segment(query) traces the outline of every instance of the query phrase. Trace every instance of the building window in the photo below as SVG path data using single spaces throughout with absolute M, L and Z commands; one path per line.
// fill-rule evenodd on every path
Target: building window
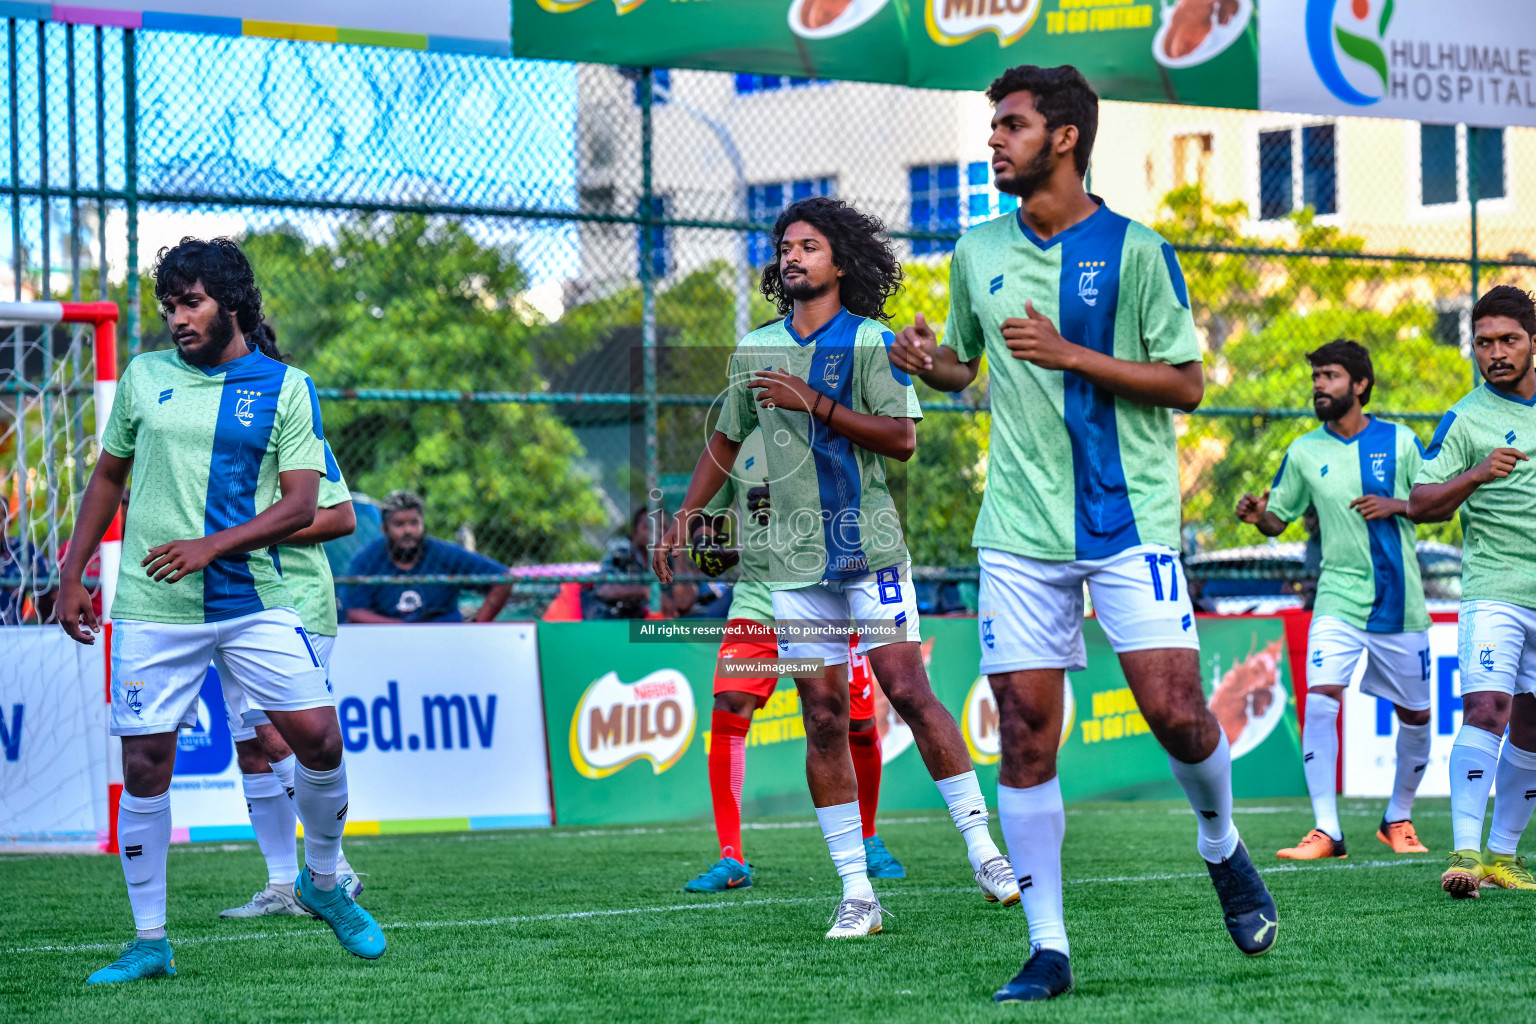
M 665 278 L 673 268 L 671 244 L 671 229 L 665 225 L 655 225 L 650 228 L 651 250 L 650 276 L 654 279 Z M 665 220 L 671 216 L 672 208 L 671 196 L 657 194 L 652 197 L 652 217 Z M 645 277 L 644 225 L 637 225 L 637 265 L 641 277 Z M 637 214 L 644 216 L 643 199 Z
M 1208 173 L 1213 147 L 1213 139 L 1210 133 L 1177 134 L 1173 139 L 1174 183 L 1176 187 L 1195 185 L 1205 188 L 1208 182 Z
M 909 224 L 912 231 L 958 234 L 969 226 L 1017 209 L 1017 198 L 996 192 L 991 186 L 990 167 L 986 161 L 974 161 L 965 165 L 947 164 L 917 166 L 909 169 Z M 954 251 L 953 239 L 913 239 L 911 243 L 913 255 L 921 255 Z
M 1317 124 L 1260 132 L 1258 143 L 1259 179 L 1259 217 L 1263 220 L 1279 219 L 1305 207 L 1311 207 L 1318 216 L 1338 213 L 1336 132 L 1334 124 Z
M 746 74 L 735 74 L 735 92 L 739 95 L 745 95 L 789 89 L 805 88 L 810 86 L 832 84 L 831 80 L 815 78 Z
M 1319 215 L 1333 214 L 1337 212 L 1337 184 L 1335 126 L 1330 124 L 1304 126 L 1301 130 L 1302 178 L 1302 206 L 1309 206 Z
M 1475 153 L 1477 165 L 1477 191 L 1479 200 L 1506 197 L 1504 130 L 1499 128 L 1468 128 L 1461 125 L 1420 125 L 1420 203 L 1425 206 L 1452 204 L 1469 200 L 1470 159 Z
M 836 179 L 829 177 L 757 184 L 747 186 L 747 219 L 755 224 L 771 224 L 788 203 L 815 196 L 830 196 L 836 194 Z M 751 266 L 760 267 L 773 258 L 770 235 L 766 232 L 750 232 L 747 237 L 748 261 Z

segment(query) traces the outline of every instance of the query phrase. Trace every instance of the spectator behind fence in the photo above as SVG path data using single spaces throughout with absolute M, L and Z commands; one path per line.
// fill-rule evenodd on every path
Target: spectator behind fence
M 583 586 L 582 596 L 583 619 L 645 618 L 649 615 L 650 582 L 609 582 Z M 632 513 L 629 536 L 618 536 L 609 541 L 598 571 L 604 574 L 646 574 L 650 572 L 649 555 L 651 524 L 647 509 L 642 507 Z M 662 617 L 673 618 L 690 614 L 699 595 L 697 584 L 683 582 L 662 587 Z M 683 568 L 681 561 L 673 560 L 676 571 Z M 665 521 L 665 513 L 659 515 Z
M 508 569 L 497 562 L 449 542 L 425 536 L 423 498 L 410 491 L 398 490 L 388 493 L 381 504 L 383 538 L 357 552 L 350 563 L 349 576 L 504 575 Z M 342 598 L 348 623 L 411 623 L 463 621 L 458 604 L 460 591 L 475 585 L 427 582 L 347 585 Z M 501 611 L 510 596 L 511 582 L 492 586 L 474 621 L 489 622 Z

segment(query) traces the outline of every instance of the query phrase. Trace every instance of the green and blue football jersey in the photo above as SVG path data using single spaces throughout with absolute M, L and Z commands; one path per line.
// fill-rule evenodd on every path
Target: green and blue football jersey
M 1417 558 L 1415 526 L 1404 515 L 1368 521 L 1349 504 L 1365 494 L 1406 500 L 1421 464 L 1419 440 L 1408 427 L 1373 418 L 1362 432 L 1344 440 L 1327 423 L 1293 440 L 1271 485 L 1268 509 L 1287 523 L 1298 519 L 1309 505 L 1316 507 L 1321 535 L 1322 565 L 1313 614 L 1335 616 L 1363 631 L 1382 633 L 1417 632 L 1430 628 Z
M 1462 594 L 1463 600 L 1494 600 L 1536 609 L 1536 462 L 1518 462 L 1508 477 L 1480 485 L 1461 506 L 1460 515 L 1463 528 Z M 1536 402 L 1528 402 L 1483 383 L 1458 402 L 1442 418 L 1426 451 L 1416 484 L 1441 484 L 1480 464 L 1496 448 L 1513 447 L 1529 454 L 1536 450 Z
M 734 584 L 728 617 L 745 619 L 772 626 L 775 622 L 768 582 L 771 570 L 769 550 L 770 532 L 768 525 L 749 513 L 747 502 L 750 489 L 769 485 L 769 474 L 761 428 L 751 432 L 743 442 L 727 481 L 705 509 L 712 517 L 729 513 L 733 522 L 734 542 L 741 552 L 738 581 Z M 774 494 L 770 486 L 770 510 Z
M 986 489 L 972 540 L 975 546 L 1057 561 L 1105 558 L 1142 543 L 1180 547 L 1180 495 L 1173 412 L 1114 396 L 1070 372 L 1044 369 L 1012 356 L 1001 334 L 1004 320 L 1026 317 L 1026 300 L 1052 321 L 1065 339 L 1119 359 L 1180 365 L 1202 359 L 1184 280 L 1172 247 L 1153 231 L 1102 206 L 1088 218 L 1044 242 L 1014 213 L 972 228 L 957 243 L 950 270 L 951 307 L 944 341 L 963 362 L 988 354 L 992 411 Z
M 761 427 L 772 502 L 769 522 L 770 590 L 791 590 L 824 581 L 865 575 L 909 561 L 901 523 L 886 482 L 882 457 L 858 446 L 821 421 L 798 409 L 759 407 L 756 391 L 746 386 L 758 370 L 779 369 L 799 377 L 846 407 L 865 414 L 920 419 L 922 413 L 908 375 L 892 366 L 887 353 L 894 335 L 879 323 L 842 310 L 809 337 L 800 338 L 787 318 L 746 335 L 732 357 L 729 383 L 716 429 L 737 441 L 744 441 L 754 428 Z
M 305 470 L 327 473 L 318 398 L 308 375 L 255 351 L 211 370 L 190 365 L 173 349 L 137 355 L 123 371 L 101 446 L 115 456 L 133 459 L 132 488 L 113 614 L 118 618 L 171 623 L 218 622 L 274 607 L 295 607 L 295 600 L 281 577 L 271 549 L 227 555 L 172 585 L 153 581 L 141 565 L 150 548 L 169 542 L 209 535 L 250 520 L 278 500 L 278 473 Z
M 295 603 L 295 607 L 306 630 L 315 635 L 335 636 L 337 632 L 336 600 L 333 576 L 323 545 L 280 545 L 277 549 L 277 565 Z M 333 507 L 351 501 L 351 495 L 327 440 L 323 443 L 326 471 L 320 482 L 317 505 L 321 509 Z

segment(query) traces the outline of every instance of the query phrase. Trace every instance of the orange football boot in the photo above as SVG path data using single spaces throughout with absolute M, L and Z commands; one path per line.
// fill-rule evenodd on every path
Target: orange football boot
M 1397 853 L 1428 853 L 1429 851 L 1418 838 L 1411 820 L 1406 819 L 1396 822 L 1388 822 L 1383 820 L 1375 836 Z
M 1305 860 L 1336 858 L 1348 858 L 1344 840 L 1335 840 L 1326 833 L 1318 829 L 1313 829 L 1294 847 L 1279 850 L 1276 855 L 1278 859 Z

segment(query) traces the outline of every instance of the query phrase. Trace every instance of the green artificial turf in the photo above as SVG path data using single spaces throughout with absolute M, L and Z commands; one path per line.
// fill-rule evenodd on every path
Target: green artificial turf
M 1499 1022 L 1536 1020 L 1536 986 L 1531 985 L 1536 893 L 1488 892 L 1476 901 L 1453 902 L 1439 891 L 1440 853 L 1451 845 L 1447 801 L 1422 800 L 1415 817 L 1431 855 L 1396 856 L 1373 838 L 1381 802 L 1345 801 L 1350 860 L 1286 866 L 1272 852 L 1301 838 L 1312 821 L 1304 800 L 1253 802 L 1239 808 L 1238 825 L 1275 895 L 1281 916 L 1279 942 L 1267 957 L 1247 961 L 1231 945 L 1194 843 L 1194 821 L 1186 807 L 1169 803 L 1076 804 L 1068 809 L 1065 901 L 1077 992 L 1046 1005 L 995 1006 L 989 994 L 1017 970 L 1026 944 L 1023 914 L 984 903 L 971 880 L 962 844 L 944 815 L 892 815 L 879 829 L 910 878 L 875 884 L 890 912 L 883 935 L 832 943 L 821 938 L 839 889 L 815 822 L 781 819 L 748 830 L 744 843 L 757 871 L 756 887 L 715 897 L 683 894 L 680 885 L 714 859 L 708 824 L 348 838 L 347 853 L 368 884 L 361 901 L 383 923 L 391 948 L 377 963 L 354 959 L 317 922 L 288 918 L 219 922 L 217 911 L 244 901 L 266 876 L 254 844 L 178 846 L 170 854 L 170 930 L 179 972 L 175 978 L 92 988 L 82 982 L 132 934 L 123 880 L 115 857 L 11 856 L 0 858 L 0 1019 L 63 1021 L 495 1020 L 652 1021 L 1296 1021 L 1343 1020 Z

